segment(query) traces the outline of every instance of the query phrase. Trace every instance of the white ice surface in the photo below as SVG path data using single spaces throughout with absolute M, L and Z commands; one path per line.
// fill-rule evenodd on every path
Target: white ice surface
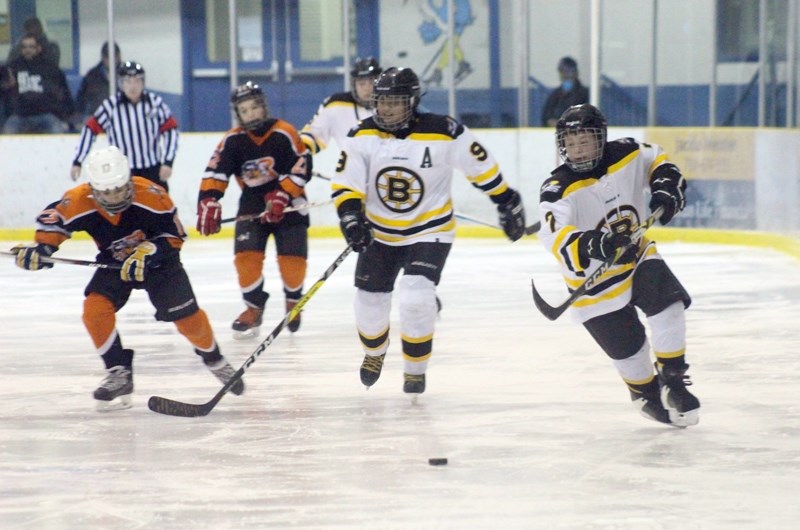
M 156 322 L 146 295 L 139 290 L 117 317 L 125 346 L 136 350 L 134 408 L 111 413 L 95 413 L 91 393 L 103 376 L 102 366 L 81 323 L 83 289 L 93 269 L 68 265 L 34 273 L 17 269 L 9 257 L 0 262 L 0 529 L 13 529 L 517 529 L 788 529 L 800 526 L 800 264 L 782 254 L 742 247 L 664 244 L 659 249 L 695 299 L 688 317 L 688 355 L 695 392 L 702 402 L 700 425 L 682 431 L 647 421 L 632 409 L 625 387 L 602 352 L 567 314 L 555 322 L 545 321 L 531 302 L 530 277 L 552 304 L 567 296 L 552 260 L 536 241 L 460 240 L 454 246 L 438 292 L 445 306 L 438 324 L 426 391 L 415 405 L 402 391 L 402 364 L 395 307 L 390 351 L 379 383 L 366 392 L 357 377 L 362 354 L 354 328 L 352 279 L 356 256 L 351 256 L 308 303 L 298 334 L 282 333 L 247 372 L 245 396 L 227 395 L 207 417 L 187 419 L 162 416 L 147 410 L 146 399 L 153 394 L 196 403 L 208 401 L 220 387 L 172 324 Z M 191 239 L 182 255 L 202 307 L 208 312 L 225 356 L 238 368 L 260 342 L 232 340 L 229 325 L 242 308 L 233 268 L 230 241 Z M 307 288 L 344 248 L 340 240 L 311 240 Z M 271 293 L 261 339 L 280 322 L 283 302 L 271 247 L 265 272 Z M 71 240 L 57 256 L 93 259 L 91 243 Z M 448 457 L 448 466 L 428 466 L 430 457 Z

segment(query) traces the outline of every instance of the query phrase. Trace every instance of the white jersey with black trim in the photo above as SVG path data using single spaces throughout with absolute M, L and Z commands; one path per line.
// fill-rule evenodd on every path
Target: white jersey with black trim
M 622 232 L 631 232 L 650 215 L 646 200 L 651 175 L 656 168 L 669 163 L 661 147 L 657 145 L 637 142 L 629 137 L 607 143 L 604 157 L 599 166 L 590 172 L 578 173 L 563 165 L 556 169 L 541 187 L 539 213 L 542 228 L 537 235 L 547 251 L 552 253 L 558 261 L 567 286 L 571 291 L 581 285 L 601 264 L 600 260 L 590 259 L 587 267 L 582 267 L 578 254 L 578 238 L 586 230 L 599 230 Z M 589 291 L 572 305 L 574 317 L 580 322 L 621 309 L 631 301 L 633 273 L 636 263 L 613 266 Z M 640 245 L 640 262 L 647 259 L 660 259 L 654 244 L 643 238 Z
M 356 199 L 364 202 L 366 215 L 373 226 L 375 239 L 388 245 L 399 246 L 422 242 L 453 242 L 455 234 L 455 223 L 452 200 L 452 178 L 454 169 L 461 171 L 471 184 L 489 196 L 497 196 L 509 190 L 495 159 L 479 142 L 469 129 L 450 117 L 425 113 L 417 116 L 410 127 L 394 134 L 380 130 L 371 118 L 365 120 L 345 138 L 343 149 L 332 184 L 333 198 L 337 207 L 347 200 Z
M 351 129 L 361 121 L 373 115 L 373 110 L 365 107 L 357 103 L 350 92 L 334 94 L 323 101 L 313 118 L 303 127 L 300 133 L 302 139 L 312 153 L 315 154 L 326 148 L 332 140 L 336 142 L 337 148 L 342 149 L 343 140 Z

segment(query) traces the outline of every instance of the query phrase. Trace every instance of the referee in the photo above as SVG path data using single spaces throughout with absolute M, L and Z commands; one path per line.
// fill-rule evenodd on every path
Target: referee
M 104 132 L 108 135 L 109 144 L 117 147 L 127 156 L 133 174 L 144 177 L 168 189 L 167 181 L 170 177 L 178 143 L 178 125 L 170 110 L 160 96 L 145 89 L 145 72 L 143 67 L 135 61 L 127 61 L 118 67 L 118 90 L 116 95 L 105 98 L 83 127 L 70 174 L 74 181 L 80 176 L 81 164 L 89 153 L 96 136 Z

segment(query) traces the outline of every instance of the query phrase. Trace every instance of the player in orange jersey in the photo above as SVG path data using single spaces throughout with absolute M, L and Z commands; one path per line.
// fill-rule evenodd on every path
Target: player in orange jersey
M 219 201 L 223 196 L 231 178 L 235 178 L 241 190 L 237 215 L 261 214 L 257 220 L 237 222 L 235 227 L 234 260 L 242 295 L 246 308 L 233 323 L 234 337 L 239 339 L 256 336 L 262 321 L 265 305 L 269 295 L 264 289 L 263 265 L 268 238 L 272 235 L 276 244 L 278 265 L 284 288 L 286 312 L 290 311 L 301 298 L 306 273 L 308 212 L 304 210 L 284 212 L 287 207 L 301 207 L 307 203 L 304 188 L 311 176 L 311 155 L 295 128 L 287 122 L 269 116 L 266 99 L 260 86 L 249 81 L 235 89 L 231 97 L 231 104 L 241 125 L 227 132 L 209 161 L 199 190 L 197 230 L 205 236 L 220 232 L 221 208 Z M 296 332 L 300 325 L 299 314 L 288 323 L 289 331 Z
M 111 267 L 97 269 L 85 290 L 83 322 L 109 373 L 93 394 L 100 411 L 130 408 L 133 388 L 132 368 L 133 350 L 124 348 L 115 323 L 115 315 L 127 302 L 134 289 L 145 289 L 156 310 L 155 319 L 174 323 L 179 332 L 187 338 L 210 371 L 225 384 L 235 372 L 221 354 L 206 314 L 198 305 L 190 282 L 180 260 L 180 250 L 185 238 L 185 232 L 178 218 L 176 208 L 164 188 L 142 177 L 131 176 L 127 158 L 114 146 L 91 153 L 84 167 L 88 182 L 68 190 L 60 200 L 51 204 L 38 215 L 35 243 L 15 247 L 17 265 L 30 271 L 53 267 L 47 260 L 74 232 L 87 232 L 94 240 L 99 250 L 97 262 Z M 237 395 L 244 391 L 244 384 L 239 380 L 230 390 Z

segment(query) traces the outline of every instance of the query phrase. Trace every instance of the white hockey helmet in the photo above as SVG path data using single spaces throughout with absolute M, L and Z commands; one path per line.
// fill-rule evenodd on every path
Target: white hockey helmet
M 106 211 L 111 214 L 119 213 L 129 207 L 133 198 L 133 186 L 131 180 L 130 168 L 126 157 L 115 145 L 92 152 L 87 158 L 83 167 L 95 201 Z

